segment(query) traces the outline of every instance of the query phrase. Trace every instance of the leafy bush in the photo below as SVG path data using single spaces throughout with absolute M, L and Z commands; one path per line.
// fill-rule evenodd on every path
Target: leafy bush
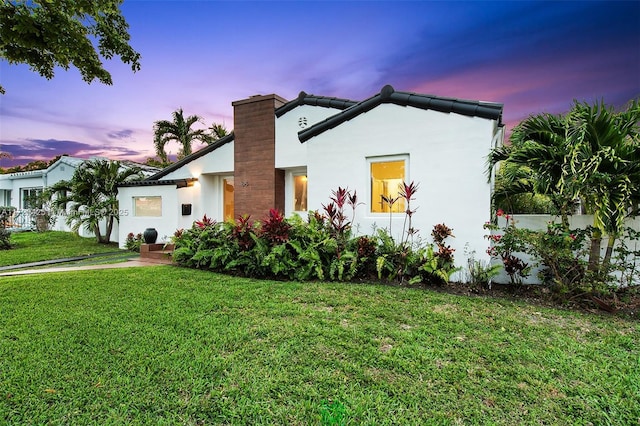
M 404 233 L 408 235 L 397 244 L 388 230 L 380 229 L 372 236 L 352 236 L 352 222 L 358 203 L 357 195 L 344 188 L 338 188 L 332 195 L 328 204 L 323 206 L 323 213 L 310 211 L 306 223 L 298 215 L 288 218 L 273 208 L 262 221 L 253 221 L 247 216 L 242 216 L 231 222 L 218 223 L 205 216 L 202 220 L 195 221 L 190 229 L 177 231 L 173 239 L 175 244 L 174 259 L 177 263 L 185 266 L 239 274 L 260 278 L 291 279 L 303 281 L 316 279 L 342 281 L 377 278 L 386 280 L 433 283 L 446 282 L 457 269 L 453 265 L 453 249 L 443 243 L 451 234 L 451 230 L 443 224 L 434 227 L 434 238 L 436 249 L 431 245 L 423 247 L 413 241 L 414 231 L 409 217 Z M 412 199 L 418 186 L 412 183 L 404 186 L 403 195 Z M 407 216 L 413 212 L 407 199 Z M 351 219 L 346 215 L 350 207 Z
M 433 246 L 428 246 L 424 254 L 423 264 L 420 269 L 422 273 L 423 280 L 430 283 L 441 284 L 449 282 L 452 274 L 461 269 L 455 266 L 453 254 L 455 250 L 445 243 L 446 239 L 453 236 L 453 230 L 444 224 L 438 224 L 433 227 L 431 234 L 434 242 L 437 248 L 436 252 Z
M 491 234 L 486 237 L 490 240 L 491 244 L 487 252 L 492 258 L 500 259 L 505 271 L 509 276 L 511 284 L 521 284 L 523 279 L 528 277 L 532 267 L 514 253 L 520 253 L 527 252 L 527 246 L 523 238 L 524 233 L 529 230 L 521 230 L 516 228 L 515 221 L 512 216 L 506 214 L 501 210 L 497 210 L 497 222 L 503 217 L 506 221 L 503 230 L 503 234 Z M 500 229 L 498 224 L 487 222 L 483 227 L 493 232 Z
M 465 252 L 467 255 L 467 263 L 466 280 L 469 284 L 478 286 L 491 288 L 492 281 L 500 272 L 502 268 L 502 265 L 497 263 L 493 264 L 489 261 L 479 260 L 475 259 L 475 251 L 467 252 L 468 248 L 465 246 Z
M 624 232 L 623 237 L 619 240 L 619 244 L 616 249 L 616 253 L 613 264 L 613 272 L 619 272 L 619 277 L 618 283 L 621 287 L 636 285 L 640 284 L 639 280 L 640 274 L 640 230 L 634 230 L 633 228 L 627 227 Z
M 11 248 L 11 243 L 10 239 L 11 235 L 10 231 L 6 229 L 9 221 L 15 211 L 15 207 L 0 207 L 0 250 L 7 250 Z
M 527 254 L 533 258 L 536 265 L 543 266 L 539 276 L 540 280 L 558 293 L 564 295 L 569 295 L 607 291 L 609 284 L 612 280 L 611 271 L 600 270 L 596 271 L 588 271 L 589 242 L 593 228 L 581 229 L 567 229 L 565 225 L 549 222 L 545 231 L 535 231 L 527 229 L 518 229 L 513 218 L 498 210 L 498 220 L 503 216 L 506 220 L 506 225 L 503 229 L 503 234 L 496 234 L 488 236 L 492 244 L 488 251 L 492 256 L 501 258 L 505 271 L 509 274 L 512 283 L 519 283 L 523 277 L 528 276 L 531 266 L 519 258 L 515 253 L 522 253 Z M 623 256 L 628 261 L 635 258 L 630 251 Z M 486 224 L 485 228 L 495 230 L 499 229 L 497 225 Z M 622 249 L 620 253 L 626 253 Z
M 6 228 L 2 227 L 0 227 L 0 250 L 7 250 L 11 248 L 12 247 L 10 237 L 11 237 L 11 233 Z
M 129 233 L 126 238 L 125 244 L 125 248 L 130 251 L 136 252 L 140 252 L 140 248 L 142 244 L 143 240 L 144 242 L 143 235 L 140 233 L 136 234 L 132 233 Z

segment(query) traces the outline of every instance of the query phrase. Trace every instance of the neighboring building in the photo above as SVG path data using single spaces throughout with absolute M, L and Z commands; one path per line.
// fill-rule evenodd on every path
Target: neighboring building
M 486 158 L 490 150 L 503 142 L 502 104 L 454 99 L 397 91 L 387 85 L 379 93 L 361 102 L 300 93 L 298 98 L 289 102 L 276 95 L 260 95 L 234 102 L 234 132 L 143 181 L 127 183 L 119 188 L 120 209 L 130 213 L 121 217 L 119 241 L 123 246 L 127 233 L 142 233 L 146 227 L 156 227 L 161 239 L 167 240 L 178 228 L 187 228 L 204 215 L 220 221 L 248 214 L 254 219 L 262 219 L 270 208 L 278 208 L 288 216 L 295 213 L 305 216 L 308 210 L 320 210 L 338 186 L 356 191 L 362 204 L 357 208 L 354 223 L 356 231 L 361 234 L 373 233 L 373 227 L 388 228 L 391 220 L 391 231 L 396 237 L 402 232 L 405 206 L 399 206 L 390 214 L 381 203 L 381 195 L 395 195 L 402 181 L 419 183 L 419 190 L 411 206 L 418 208 L 413 217 L 413 225 L 427 241 L 434 224 L 443 223 L 454 229 L 455 239 L 450 240 L 460 266 L 466 263 L 466 252 L 476 251 L 476 258 L 484 258 L 487 245 L 482 225 L 491 218 L 491 186 L 486 177 Z
M 16 229 L 33 229 L 33 215 L 38 206 L 34 204 L 35 199 L 48 187 L 62 180 L 70 180 L 78 167 L 88 160 L 69 156 L 62 156 L 46 169 L 5 174 L 0 174 L 0 207 L 15 207 L 16 211 L 10 225 Z M 56 219 L 52 229 L 62 231 L 71 231 L 66 223 L 64 215 L 60 215 Z M 144 167 L 145 175 L 149 176 L 158 172 L 158 169 L 138 164 L 128 161 L 120 161 L 125 166 L 135 165 L 139 167 Z M 79 235 L 87 237 L 94 237 L 93 233 L 80 229 Z M 116 224 L 112 233 L 112 240 L 117 241 L 118 232 Z M 101 157 L 92 157 L 92 159 Z
M 32 229 L 32 210 L 39 206 L 34 205 L 35 199 L 40 196 L 45 188 L 61 180 L 70 180 L 75 170 L 86 160 L 67 156 L 63 156 L 46 169 L 4 174 L 0 174 L 0 206 L 16 207 L 16 212 L 12 220 L 12 227 L 26 229 Z M 68 231 L 69 229 L 63 220 L 57 219 L 53 229 Z

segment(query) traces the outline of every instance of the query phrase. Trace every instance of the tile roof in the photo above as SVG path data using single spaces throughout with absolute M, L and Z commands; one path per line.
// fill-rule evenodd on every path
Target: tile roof
M 230 132 L 229 134 L 219 139 L 211 144 L 172 164 L 146 179 L 148 181 L 157 180 L 178 169 L 184 165 L 215 150 L 220 147 L 234 140 L 234 133 Z
M 306 93 L 302 90 L 296 99 L 290 101 L 275 110 L 276 117 L 279 117 L 300 105 L 318 106 L 343 110 L 357 104 L 357 102 L 351 100 L 333 97 L 318 96 Z
M 468 116 L 472 116 L 501 121 L 503 104 L 441 97 L 407 92 L 396 92 L 391 85 L 385 85 L 379 93 L 363 101 L 349 107 L 341 112 L 297 133 L 300 141 L 304 142 L 361 114 L 367 112 L 381 104 L 388 103 L 404 106 L 409 106 L 427 110 L 433 110 L 446 113 L 455 113 Z
M 151 180 L 147 179 L 143 180 L 127 181 L 117 185 L 120 187 L 127 187 L 150 186 L 175 185 L 179 188 L 186 187 L 190 184 L 198 180 L 199 179 L 193 178 L 184 178 L 182 179 L 156 180 Z
M 356 101 L 332 97 L 310 95 L 302 91 L 296 99 L 288 102 L 275 110 L 275 115 L 279 117 L 298 106 L 303 105 L 308 105 L 334 108 L 343 110 L 356 104 Z M 184 165 L 234 140 L 234 132 L 230 133 L 212 144 L 207 146 L 175 163 L 172 164 L 146 179 L 148 181 L 153 181 L 158 180 L 170 173 L 178 169 Z

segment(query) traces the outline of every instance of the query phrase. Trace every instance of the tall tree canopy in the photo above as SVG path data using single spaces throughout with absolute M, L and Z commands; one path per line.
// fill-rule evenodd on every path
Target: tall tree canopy
M 210 137 L 207 143 L 210 144 L 227 135 L 228 131 L 224 125 L 224 124 L 213 123 L 209 128 L 210 133 L 209 134 Z
M 103 67 L 102 58 L 111 59 L 118 55 L 124 63 L 129 64 L 134 72 L 140 69 L 140 54 L 129 45 L 130 37 L 127 23 L 119 10 L 122 0 L 2 0 L 0 7 L 0 57 L 12 64 L 28 64 L 32 70 L 49 79 L 54 78 L 54 69 L 57 65 L 67 70 L 72 65 L 79 70 L 84 81 L 89 83 L 96 79 L 105 84 L 112 84 L 111 74 Z M 0 84 L 0 94 L 5 92 Z
M 580 201 L 586 211 L 594 216 L 590 263 L 590 269 L 596 269 L 599 262 L 601 235 L 606 234 L 609 238 L 604 264 L 608 263 L 616 240 L 624 232 L 624 218 L 637 215 L 640 198 L 640 101 L 634 100 L 622 111 L 617 112 L 603 103 L 590 104 L 575 102 L 571 110 L 565 115 L 540 114 L 527 118 L 514 129 L 509 145 L 494 149 L 488 158 L 491 167 L 500 161 L 503 169 L 501 187 L 501 195 L 529 193 L 549 196 L 560 212 L 566 227 L 573 202 Z
M 177 157 L 181 159 L 191 154 L 193 142 L 198 141 L 209 144 L 219 139 L 227 134 L 227 130 L 223 125 L 214 123 L 209 129 L 195 129 L 191 127 L 198 122 L 202 123 L 203 119 L 197 115 L 192 115 L 185 118 L 182 107 L 172 113 L 172 121 L 164 120 L 156 121 L 153 128 L 154 136 L 154 146 L 161 163 L 168 164 L 168 155 L 166 151 L 166 145 L 170 142 L 177 142 L 180 146 Z
M 66 222 L 75 232 L 82 226 L 93 233 L 99 243 L 109 243 L 114 221 L 119 220 L 119 210 L 117 197 L 118 185 L 126 181 L 143 178 L 141 168 L 129 166 L 125 167 L 118 161 L 99 159 L 95 159 L 83 163 L 75 172 L 72 178 L 68 181 L 60 181 L 48 188 L 46 194 L 54 208 L 64 210 L 66 214 Z M 103 221 L 106 225 L 106 233 L 102 235 L 100 226 Z

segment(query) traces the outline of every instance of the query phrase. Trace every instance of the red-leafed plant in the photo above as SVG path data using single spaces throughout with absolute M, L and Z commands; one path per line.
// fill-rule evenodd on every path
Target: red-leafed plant
M 232 237 L 237 243 L 240 248 L 245 251 L 250 250 L 255 244 L 255 242 L 251 235 L 255 230 L 254 226 L 250 219 L 250 215 L 242 215 L 237 218 L 231 232 Z
M 400 188 L 399 197 L 405 200 L 406 204 L 405 217 L 403 227 L 403 234 L 405 237 L 404 243 L 408 242 L 409 238 L 418 232 L 417 230 L 412 227 L 412 217 L 417 209 L 411 209 L 411 201 L 414 200 L 414 196 L 417 191 L 419 184 L 412 182 L 408 184 L 403 181 Z
M 323 204 L 323 209 L 328 219 L 331 230 L 333 236 L 339 238 L 344 238 L 348 236 L 348 232 L 351 230 L 351 226 L 355 218 L 355 211 L 358 205 L 363 204 L 358 201 L 357 191 L 353 191 L 353 193 L 346 188 L 338 187 L 338 190 L 332 191 L 332 195 L 330 198 L 331 202 L 326 205 Z M 348 219 L 345 213 L 346 206 L 350 206 L 352 210 L 352 215 L 351 220 Z
M 210 218 L 205 214 L 201 220 L 198 220 L 194 222 L 194 227 L 198 228 L 199 229 L 205 229 L 205 228 L 214 226 L 216 223 L 216 221 Z
M 438 250 L 435 254 L 443 263 L 448 264 L 453 264 L 453 254 L 455 250 L 448 245 L 446 246 L 444 242 L 446 238 L 453 236 L 453 230 L 444 224 L 437 224 L 436 226 L 435 224 L 431 233 L 433 239 L 438 248 Z
M 291 226 L 285 219 L 284 214 L 276 209 L 271 208 L 267 216 L 263 221 L 261 231 L 261 236 L 265 238 L 272 246 L 278 245 L 287 242 L 289 239 L 289 233 Z

